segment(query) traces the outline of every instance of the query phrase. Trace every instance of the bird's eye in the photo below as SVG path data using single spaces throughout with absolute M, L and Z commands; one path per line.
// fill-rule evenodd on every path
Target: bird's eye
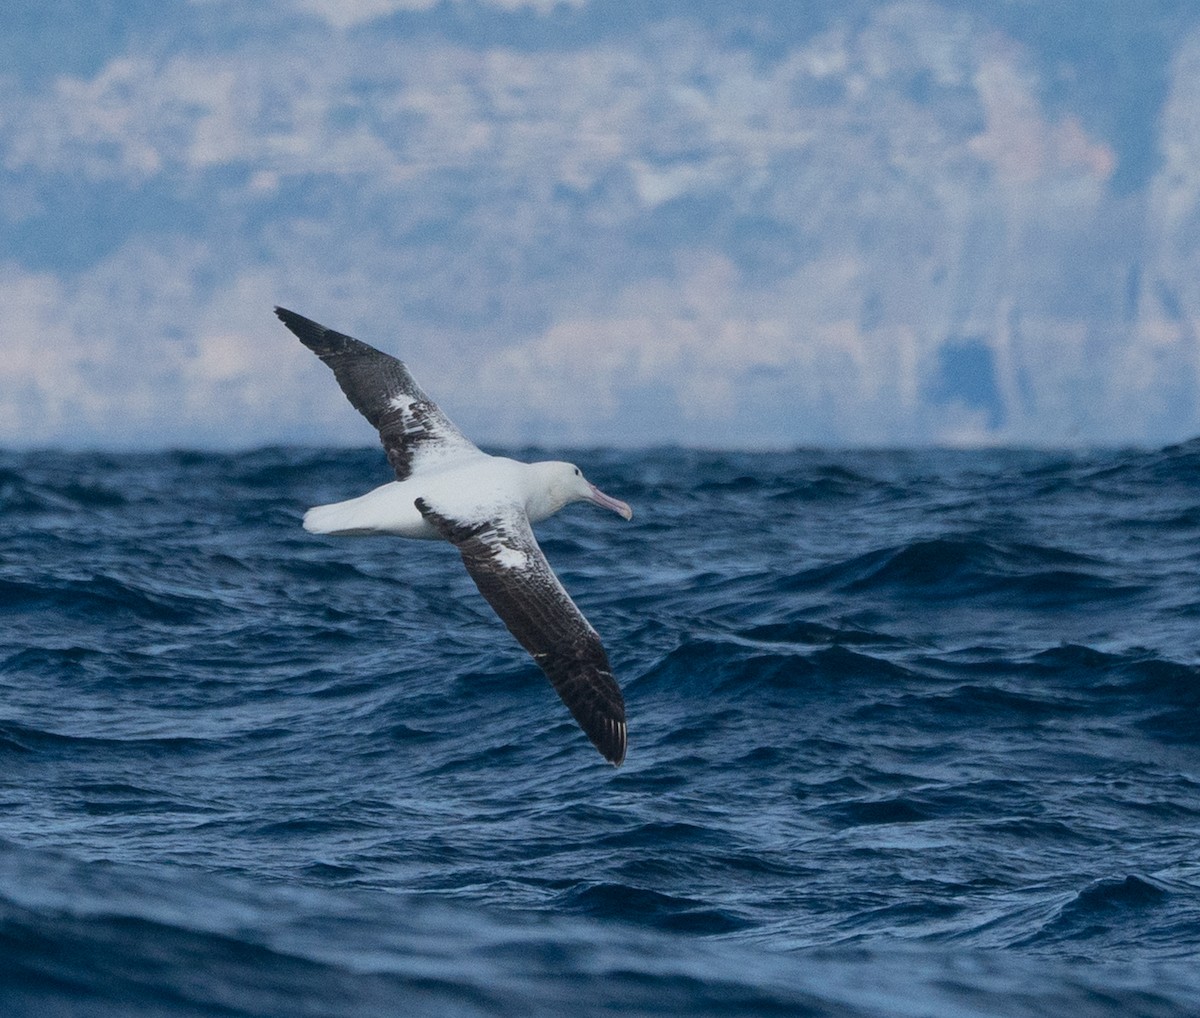
M 577 466 L 574 470 L 575 475 L 578 476 L 582 476 L 581 471 Z

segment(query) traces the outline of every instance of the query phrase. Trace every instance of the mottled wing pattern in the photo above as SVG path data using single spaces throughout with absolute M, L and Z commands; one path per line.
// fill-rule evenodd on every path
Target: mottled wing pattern
M 479 452 L 423 391 L 401 361 L 353 338 L 328 329 L 309 319 L 277 306 L 276 315 L 301 341 L 332 369 L 341 388 L 351 403 L 379 431 L 384 450 L 398 480 L 405 480 L 426 461 L 467 452 Z
M 599 637 L 559 582 L 536 541 L 525 513 L 517 507 L 483 523 L 462 523 L 440 514 L 423 499 L 416 499 L 417 508 L 460 552 L 469 574 L 506 626 L 542 669 L 578 723 L 602 755 L 615 765 L 620 765 L 626 755 L 627 735 L 624 702 Z

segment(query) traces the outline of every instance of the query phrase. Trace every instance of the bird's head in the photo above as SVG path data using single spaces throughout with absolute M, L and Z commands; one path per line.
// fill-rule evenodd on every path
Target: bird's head
M 548 517 L 569 503 L 577 501 L 587 501 L 614 512 L 628 520 L 632 518 L 632 510 L 629 505 L 600 491 L 596 486 L 587 481 L 579 467 L 567 462 L 548 461 L 534 464 L 545 501 L 534 510 L 541 509 Z

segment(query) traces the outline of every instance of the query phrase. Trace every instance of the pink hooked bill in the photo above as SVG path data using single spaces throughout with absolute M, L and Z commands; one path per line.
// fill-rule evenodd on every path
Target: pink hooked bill
M 588 482 L 591 493 L 589 500 L 597 505 L 615 512 L 626 520 L 631 520 L 633 513 L 631 507 L 626 503 L 602 492 L 594 485 Z

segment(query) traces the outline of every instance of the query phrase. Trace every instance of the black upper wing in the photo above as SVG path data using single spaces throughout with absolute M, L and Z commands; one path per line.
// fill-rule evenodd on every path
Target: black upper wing
M 281 307 L 275 307 L 276 315 L 300 340 L 332 369 L 340 386 L 353 406 L 379 431 L 387 457 L 399 480 L 405 480 L 425 463 L 447 456 L 479 451 L 457 428 L 423 391 L 401 361 L 353 338 L 328 329 L 309 319 Z
M 458 547 L 470 576 L 504 623 L 541 668 L 581 727 L 604 757 L 619 766 L 626 754 L 627 740 L 624 701 L 599 637 L 556 578 L 536 541 L 524 511 L 517 509 L 482 523 L 464 523 L 447 518 L 421 498 L 416 500 L 417 509 L 449 540 Z

